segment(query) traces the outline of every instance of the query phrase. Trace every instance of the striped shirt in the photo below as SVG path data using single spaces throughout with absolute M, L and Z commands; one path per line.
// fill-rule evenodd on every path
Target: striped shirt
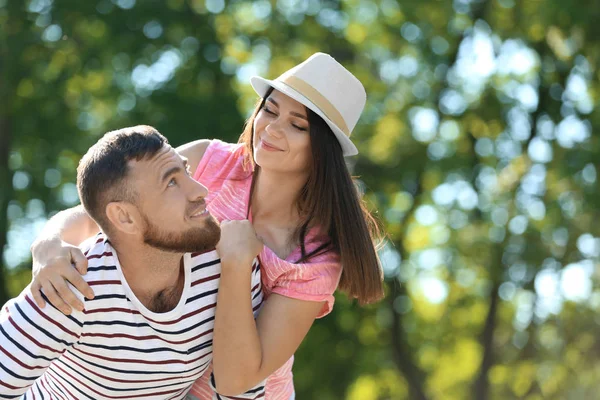
M 216 300 L 220 274 L 220 261 L 215 250 L 201 254 L 184 254 L 184 288 L 179 302 L 173 310 L 163 313 L 155 313 L 147 309 L 135 296 L 125 280 L 116 254 L 104 235 L 100 234 L 83 246 L 88 262 L 88 271 L 84 278 L 95 291 L 95 299 L 88 300 L 77 294 L 85 303 L 85 312 L 75 311 L 67 317 L 49 304 L 42 309 L 36 307 L 29 286 L 16 298 L 8 302 L 0 313 L 0 398 L 5 399 L 129 399 L 183 399 L 195 380 L 206 371 L 212 359 L 212 341 Z M 256 261 L 252 267 L 252 302 L 255 313 L 259 309 L 262 299 L 259 265 Z M 264 386 L 253 390 L 248 398 L 264 397 Z

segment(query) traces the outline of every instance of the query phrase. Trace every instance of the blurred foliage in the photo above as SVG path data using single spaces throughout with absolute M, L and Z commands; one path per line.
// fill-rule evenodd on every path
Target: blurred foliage
M 198 138 L 236 139 L 256 98 L 248 82 L 253 73 L 273 77 L 317 51 L 329 52 L 352 71 L 367 87 L 368 105 L 353 136 L 362 154 L 349 162 L 390 236 L 382 255 L 386 274 L 387 296 L 382 303 L 360 309 L 341 295 L 331 316 L 317 321 L 296 356 L 295 379 L 298 399 L 382 400 L 387 399 L 595 399 L 600 388 L 600 343 L 596 334 L 600 322 L 598 198 L 599 114 L 597 109 L 600 51 L 600 0 L 559 0 L 423 0 L 419 1 L 371 0 L 320 1 L 316 0 L 154 0 L 32 1 L 0 0 L 0 209 L 0 243 L 4 272 L 0 277 L 0 302 L 19 292 L 29 279 L 29 245 L 49 215 L 77 203 L 74 171 L 80 155 L 106 130 L 141 123 L 154 125 L 176 145 Z

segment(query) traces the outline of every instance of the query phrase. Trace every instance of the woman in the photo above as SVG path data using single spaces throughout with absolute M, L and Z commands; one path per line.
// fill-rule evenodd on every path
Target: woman
M 224 222 L 221 229 L 236 229 L 240 240 L 235 243 L 219 244 L 223 252 L 233 248 L 240 253 L 239 263 L 223 263 L 215 324 L 214 357 L 213 361 L 217 390 L 227 396 L 241 393 L 267 378 L 266 399 L 288 399 L 294 395 L 291 368 L 294 353 L 315 319 L 330 313 L 333 303 L 333 293 L 337 287 L 363 304 L 377 301 L 383 296 L 382 275 L 373 243 L 375 224 L 359 198 L 342 157 L 358 153 L 349 137 L 363 109 L 366 98 L 363 86 L 352 74 L 327 54 L 317 53 L 271 82 L 255 76 L 250 82 L 261 98 L 236 146 L 218 141 L 200 140 L 180 147 L 178 151 L 187 158 L 195 178 L 209 188 L 207 200 L 209 211 L 220 221 L 250 220 L 256 233 L 265 246 L 261 249 L 245 224 Z M 54 229 L 32 246 L 34 266 L 43 265 L 32 285 L 32 290 L 43 288 L 49 300 L 63 311 L 65 307 L 57 292 L 71 304 L 82 307 L 66 287 L 64 279 L 68 280 L 89 297 L 91 290 L 63 260 L 84 264 L 84 258 L 75 247 L 60 244 L 58 233 L 69 243 L 78 243 L 98 229 L 79 210 L 59 216 L 50 226 Z M 243 264 L 260 252 L 266 301 L 255 323 L 248 303 L 247 269 Z M 200 380 L 190 392 L 201 399 L 210 396 L 207 381 Z M 58 256 L 64 262 L 54 263 Z

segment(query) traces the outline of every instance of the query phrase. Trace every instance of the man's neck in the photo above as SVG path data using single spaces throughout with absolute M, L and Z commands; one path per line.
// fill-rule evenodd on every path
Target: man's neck
M 116 245 L 114 246 L 125 278 L 130 288 L 141 303 L 151 311 L 159 313 L 169 311 L 176 307 L 183 291 L 185 280 L 183 261 L 183 254 L 161 251 L 144 244 L 143 245 L 127 244 L 123 243 L 120 247 Z

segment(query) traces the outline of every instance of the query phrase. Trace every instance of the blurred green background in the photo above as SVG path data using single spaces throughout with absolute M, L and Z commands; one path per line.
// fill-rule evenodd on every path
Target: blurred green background
M 386 300 L 362 309 L 341 295 L 332 314 L 316 323 L 297 354 L 295 380 L 298 399 L 386 400 L 589 399 L 600 399 L 599 280 L 600 233 L 598 184 L 599 124 L 600 0 L 344 0 L 165 0 L 0 0 L 0 304 L 18 293 L 30 280 L 30 244 L 50 215 L 78 203 L 74 173 L 79 158 L 105 131 L 135 124 L 153 124 L 176 145 L 202 137 L 236 141 L 256 97 L 248 82 L 253 73 L 272 78 L 317 51 L 329 52 L 352 71 L 367 87 L 367 107 L 353 136 L 361 155 L 348 161 L 390 236 L 381 254 L 387 279 Z

